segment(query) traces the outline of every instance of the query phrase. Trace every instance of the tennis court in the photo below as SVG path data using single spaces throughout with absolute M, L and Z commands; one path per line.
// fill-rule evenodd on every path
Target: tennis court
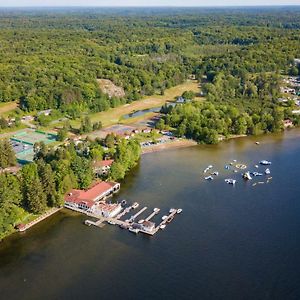
M 20 163 L 24 163 L 32 161 L 33 159 L 34 154 L 33 149 L 34 144 L 38 142 L 43 142 L 46 144 L 52 143 L 52 142 L 56 141 L 56 135 L 54 134 L 36 130 L 27 129 L 18 132 L 11 137 L 11 143 L 14 150 L 17 158 Z

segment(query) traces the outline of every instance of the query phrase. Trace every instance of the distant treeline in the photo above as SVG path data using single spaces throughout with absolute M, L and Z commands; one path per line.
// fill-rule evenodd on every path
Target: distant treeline
M 55 108 L 72 117 L 77 117 L 81 111 L 97 112 L 156 93 L 163 94 L 165 89 L 183 82 L 192 72 L 199 77 L 206 74 L 210 78 L 220 71 L 236 76 L 241 76 L 246 73 L 267 72 L 281 72 L 288 73 L 294 58 L 300 57 L 299 42 L 300 9 L 291 7 L 287 8 L 219 9 L 215 10 L 207 9 L 103 9 L 39 10 L 1 10 L 0 18 L 0 102 L 19 100 L 22 109 L 27 111 Z M 102 93 L 97 82 L 97 78 L 106 78 L 123 87 L 126 93 L 124 98 L 110 98 Z

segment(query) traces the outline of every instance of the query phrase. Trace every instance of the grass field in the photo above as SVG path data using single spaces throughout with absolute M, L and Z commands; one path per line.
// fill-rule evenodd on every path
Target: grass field
M 106 111 L 93 114 L 89 115 L 92 122 L 101 121 L 103 126 L 106 127 L 120 122 L 122 116 L 136 111 L 156 107 L 161 106 L 168 101 L 173 101 L 176 97 L 181 95 L 185 91 L 191 90 L 199 94 L 199 82 L 190 80 L 189 81 L 166 90 L 164 95 L 158 95 L 148 96 L 140 100 L 114 108 L 112 108 Z M 136 122 L 136 119 L 132 119 L 130 120 L 122 120 L 121 124 L 122 123 L 129 123 Z M 72 126 L 79 127 L 79 121 L 72 122 Z M 138 119 L 144 119 L 143 118 Z
M 17 102 L 8 102 L 4 103 L 0 103 L 0 116 L 13 110 L 16 108 L 17 108 L 18 104 Z

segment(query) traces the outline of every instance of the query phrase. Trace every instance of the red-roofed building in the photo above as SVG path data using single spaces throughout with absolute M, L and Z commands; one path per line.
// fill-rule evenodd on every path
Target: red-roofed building
M 99 176 L 103 175 L 107 175 L 114 161 L 115 160 L 111 159 L 109 160 L 96 161 L 93 163 L 93 167 L 94 173 L 98 175 Z
M 102 181 L 104 182 L 99 182 L 94 185 L 88 190 L 82 190 L 72 189 L 65 197 L 65 207 L 68 208 L 73 209 L 73 208 L 89 212 L 95 213 L 97 210 L 97 206 L 99 206 L 100 201 L 109 196 L 119 191 L 120 187 L 120 184 L 115 182 L 106 182 Z

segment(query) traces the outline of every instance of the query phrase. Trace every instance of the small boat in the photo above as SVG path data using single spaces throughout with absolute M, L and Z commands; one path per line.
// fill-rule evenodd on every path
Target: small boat
M 249 171 L 243 174 L 243 178 L 247 180 L 252 180 L 252 178 Z
M 124 207 L 127 203 L 127 201 L 125 199 L 121 201 L 121 206 Z
M 233 162 L 237 162 L 236 158 L 235 160 L 234 158 Z
M 253 174 L 252 172 L 253 176 L 262 176 L 264 174 L 257 172 L 253 172 Z
M 272 163 L 271 162 L 266 160 L 263 160 L 259 162 L 261 165 L 271 165 Z
M 166 227 L 165 223 L 164 225 L 163 223 L 161 226 L 160 224 L 160 229 L 165 229 Z
M 269 168 L 268 167 L 265 171 L 265 174 L 268 175 L 271 173 Z
M 226 164 L 224 168 L 228 170 L 230 169 L 230 166 L 227 165 Z
M 132 206 L 133 209 L 137 208 L 139 205 L 139 203 L 135 202 L 134 202 Z
M 225 182 L 229 184 L 235 185 L 236 181 L 235 179 L 225 179 Z
M 138 221 L 138 224 L 142 224 L 144 221 L 144 219 L 142 219 Z
M 108 222 L 108 224 L 115 225 L 116 223 L 114 221 L 110 220 L 106 222 Z
M 211 165 L 210 165 L 202 172 L 205 173 L 212 168 L 214 167 Z
M 177 210 L 173 208 L 172 208 L 168 211 L 171 213 L 172 213 Z
M 167 223 L 170 223 L 174 218 L 174 216 L 170 217 L 167 221 Z
M 256 141 L 255 143 L 256 145 L 260 145 L 260 142 Z
M 259 166 L 257 165 L 255 165 L 255 168 L 259 168 Z
M 159 208 L 154 208 L 153 210 L 154 212 L 158 212 L 159 210 Z
M 208 176 L 203 179 L 207 180 L 213 180 L 213 177 L 212 176 Z
M 90 221 L 89 220 L 85 220 L 84 224 L 88 226 L 91 226 L 92 225 Z M 20 229 L 19 231 L 21 231 Z
M 164 220 L 168 218 L 168 216 L 164 215 L 162 218 L 162 220 Z
M 137 234 L 139 231 L 139 229 L 129 228 L 129 231 Z
M 182 211 L 182 209 L 178 209 L 177 212 L 177 214 L 180 214 Z
M 219 172 L 217 171 L 214 172 L 210 175 L 218 176 L 219 174 Z

